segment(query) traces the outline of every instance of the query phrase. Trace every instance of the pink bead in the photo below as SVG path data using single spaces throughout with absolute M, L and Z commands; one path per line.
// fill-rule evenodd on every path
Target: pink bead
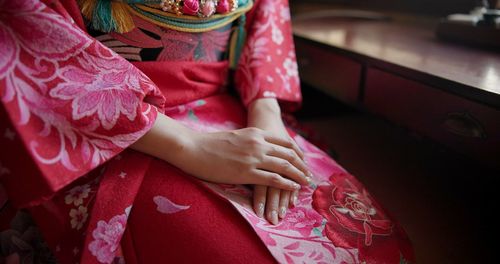
M 198 13 L 199 9 L 199 1 L 197 0 L 184 0 L 182 9 L 182 13 L 184 14 L 191 15 L 195 15 Z
M 208 17 L 215 13 L 215 5 L 214 1 L 210 0 L 206 0 L 204 4 L 201 8 L 201 12 L 203 16 Z
M 229 12 L 231 8 L 230 5 L 229 0 L 220 0 L 218 4 L 216 9 L 217 13 L 219 13 L 223 14 Z

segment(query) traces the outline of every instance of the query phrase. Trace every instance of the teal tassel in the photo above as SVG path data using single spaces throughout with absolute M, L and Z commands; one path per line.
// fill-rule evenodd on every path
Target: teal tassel
M 246 38 L 246 29 L 245 31 L 246 18 L 245 13 L 238 18 L 238 24 L 233 34 L 236 34 L 236 40 L 233 47 L 230 47 L 234 49 L 233 52 L 232 60 L 230 63 L 231 69 L 235 69 L 239 61 Z
M 112 16 L 111 0 L 97 0 L 95 8 L 93 14 L 92 23 L 92 27 L 97 30 L 104 32 L 109 32 L 116 31 L 116 24 Z

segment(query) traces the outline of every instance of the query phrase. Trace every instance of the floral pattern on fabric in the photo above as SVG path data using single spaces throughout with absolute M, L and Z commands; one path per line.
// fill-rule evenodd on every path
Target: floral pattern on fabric
M 375 246 L 373 241 L 379 236 L 389 236 L 392 232 L 393 224 L 383 212 L 380 206 L 372 199 L 368 193 L 355 178 L 348 174 L 336 174 L 330 178 L 330 184 L 320 185 L 313 194 L 313 207 L 325 217 L 328 221 L 325 232 L 327 236 L 335 245 L 350 248 L 358 248 L 361 239 L 366 247 Z M 349 231 L 346 234 L 345 230 Z
M 287 0 L 261 0 L 257 5 L 259 5 L 259 12 L 254 14 L 254 21 L 249 28 L 247 43 L 244 48 L 239 62 L 235 77 L 235 83 L 244 104 L 247 105 L 256 99 L 266 97 L 277 98 L 283 101 L 297 103 L 301 101 L 300 84 L 290 22 L 290 12 Z
M 157 206 L 157 211 L 164 214 L 171 214 L 179 212 L 185 210 L 189 209 L 190 207 L 189 205 L 187 206 L 177 204 L 173 202 L 167 198 L 163 196 L 156 196 L 152 199 Z
M 163 99 L 156 87 L 147 77 L 124 59 L 95 40 L 90 38 L 74 24 L 36 0 L 24 0 L 14 1 L 0 0 L 0 75 L 0 94 L 3 103 L 31 155 L 44 175 L 54 175 L 51 179 L 46 178 L 51 189 L 60 189 L 65 184 L 107 160 L 134 142 L 150 128 L 156 116 L 156 108 L 144 101 L 153 102 L 160 107 Z
M 228 43 L 231 31 L 231 26 L 229 25 L 217 30 L 199 33 L 182 32 L 161 27 L 137 17 L 132 16 L 136 27 L 130 32 L 120 34 L 114 33 L 96 36 L 98 40 L 121 56 L 131 61 L 187 61 L 216 62 L 223 59 L 228 47 Z M 95 33 L 97 35 L 103 33 Z
M 99 262 L 104 263 L 111 263 L 115 258 L 115 253 L 119 246 L 120 240 L 123 233 L 125 230 L 127 217 L 126 213 L 121 215 L 117 215 L 112 218 L 107 222 L 102 220 L 97 223 L 97 228 L 93 230 L 92 235 L 94 239 L 89 245 L 89 249 Z
M 77 186 L 73 188 L 66 193 L 68 193 L 65 197 L 65 203 L 68 204 L 75 204 L 73 205 L 78 206 L 83 203 L 83 199 L 88 198 L 91 191 L 90 184 L 86 184 L 81 186 Z
M 359 263 L 358 250 L 354 248 L 345 248 L 334 244 L 326 235 L 325 228 L 328 221 L 312 207 L 312 196 L 317 186 L 329 178 L 327 173 L 344 173 L 343 169 L 333 161 L 327 163 L 321 161 L 329 156 L 309 143 L 299 136 L 292 136 L 303 151 L 314 177 L 314 182 L 311 186 L 303 187 L 299 193 L 298 204 L 288 211 L 284 219 L 277 225 L 272 225 L 265 220 L 256 216 L 252 208 L 251 193 L 241 186 L 229 187 L 212 184 L 207 185 L 221 195 L 229 199 L 251 225 L 279 263 Z
M 147 245 L 130 243 L 141 232 L 127 233 L 128 228 L 143 229 L 153 219 L 182 217 L 188 213 L 200 224 L 191 226 L 205 227 L 206 215 L 199 215 L 193 208 L 198 204 L 178 199 L 181 194 L 161 196 L 157 191 L 142 204 L 136 197 L 146 186 L 151 157 L 125 148 L 146 132 L 154 120 L 156 109 L 153 105 L 162 108 L 163 98 L 154 84 L 145 76 L 112 51 L 79 30 L 76 26 L 36 0 L 0 1 L 0 42 L 7 44 L 0 47 L 0 90 L 3 104 L 16 127 L 6 129 L 2 142 L 19 141 L 21 147 L 23 143 L 42 170 L 43 176 L 30 171 L 31 178 L 19 180 L 24 174 L 16 170 L 20 163 L 0 163 L 1 177 L 17 177 L 18 182 L 25 183 L 41 178 L 49 182 L 51 193 L 58 192 L 37 209 L 44 211 L 37 216 L 45 222 L 45 234 L 54 244 L 52 249 L 62 263 L 124 263 L 123 250 L 136 250 L 145 255 L 160 250 L 168 257 L 161 243 Z M 369 196 L 339 195 L 334 208 L 340 216 L 348 217 L 355 216 L 357 220 L 351 231 L 340 225 L 335 229 L 330 226 L 336 216 L 327 211 L 315 210 L 314 194 L 327 193 L 334 183 L 331 178 L 346 172 L 318 148 L 292 133 L 293 137 L 304 151 L 306 160 L 314 175 L 314 183 L 301 189 L 296 207 L 289 211 L 284 220 L 275 226 L 256 216 L 251 205 L 251 191 L 242 185 L 205 184 L 230 202 L 251 226 L 275 259 L 281 263 L 328 263 L 393 262 L 411 255 L 399 249 L 408 246 L 394 227 L 389 235 L 379 235 L 378 206 Z M 300 96 L 287 1 L 257 0 L 248 17 L 249 24 L 248 39 L 238 70 L 236 83 L 245 104 L 262 97 L 272 97 L 291 102 L 299 102 Z M 172 83 L 166 73 L 178 74 L 175 70 L 155 72 L 155 62 L 148 62 L 151 78 L 157 74 L 155 81 L 172 103 L 165 113 L 194 130 L 208 132 L 241 128 L 245 126 L 245 113 L 242 105 L 227 94 L 217 94 L 219 90 L 192 97 L 194 101 L 181 105 L 168 91 Z M 102 37 L 103 41 L 124 57 L 131 60 L 141 52 L 138 45 L 125 45 L 118 39 Z M 203 91 L 207 83 L 215 86 L 223 83 L 218 75 L 203 79 L 196 73 L 194 77 L 185 83 L 186 93 Z M 193 47 L 187 44 L 187 35 L 176 35 L 171 32 L 162 41 L 193 51 Z M 359 245 L 354 247 L 340 245 L 329 237 L 337 235 L 351 241 L 353 233 L 358 235 Z M 143 214 L 131 214 L 144 221 L 127 223 L 133 204 L 135 208 L 150 208 Z M 166 178 L 175 174 L 175 168 L 164 165 L 156 167 Z M 214 35 L 214 39 L 202 45 L 221 48 L 223 37 Z M 157 45 L 159 40 L 150 35 L 136 40 L 147 45 Z M 27 41 L 27 30 L 20 28 L 25 19 L 37 44 Z M 214 63 L 192 63 L 192 68 L 205 67 L 220 70 Z M 181 60 L 190 59 L 174 52 L 166 55 Z M 161 228 L 154 224 L 154 232 L 162 235 Z M 214 198 L 204 194 L 196 201 Z M 173 184 L 152 187 L 171 188 Z M 357 192 L 363 194 L 362 187 L 357 185 Z M 345 227 L 349 225 L 347 220 L 341 220 Z M 93 168 L 106 161 L 98 170 Z M 1 133 L 5 129 L 0 122 Z M 126 40 L 131 43 L 135 37 Z

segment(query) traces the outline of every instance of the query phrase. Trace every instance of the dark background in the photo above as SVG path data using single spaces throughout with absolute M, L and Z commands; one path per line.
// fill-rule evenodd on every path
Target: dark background
M 318 0 L 314 1 L 308 0 L 307 1 L 322 3 L 331 3 L 353 8 L 372 9 L 380 9 L 416 13 L 431 15 L 444 15 L 452 13 L 467 13 L 474 7 L 479 5 L 482 1 L 478 0 Z M 291 0 L 291 2 L 304 2 L 304 0 Z M 491 0 L 490 3 L 496 2 L 498 0 Z

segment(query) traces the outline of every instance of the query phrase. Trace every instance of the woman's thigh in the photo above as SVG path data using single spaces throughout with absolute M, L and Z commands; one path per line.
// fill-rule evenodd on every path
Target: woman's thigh
M 164 162 L 155 160 L 148 171 L 143 182 L 130 216 L 128 226 L 137 263 L 274 263 L 273 257 L 243 217 L 233 208 L 231 204 L 203 186 L 198 181 Z

